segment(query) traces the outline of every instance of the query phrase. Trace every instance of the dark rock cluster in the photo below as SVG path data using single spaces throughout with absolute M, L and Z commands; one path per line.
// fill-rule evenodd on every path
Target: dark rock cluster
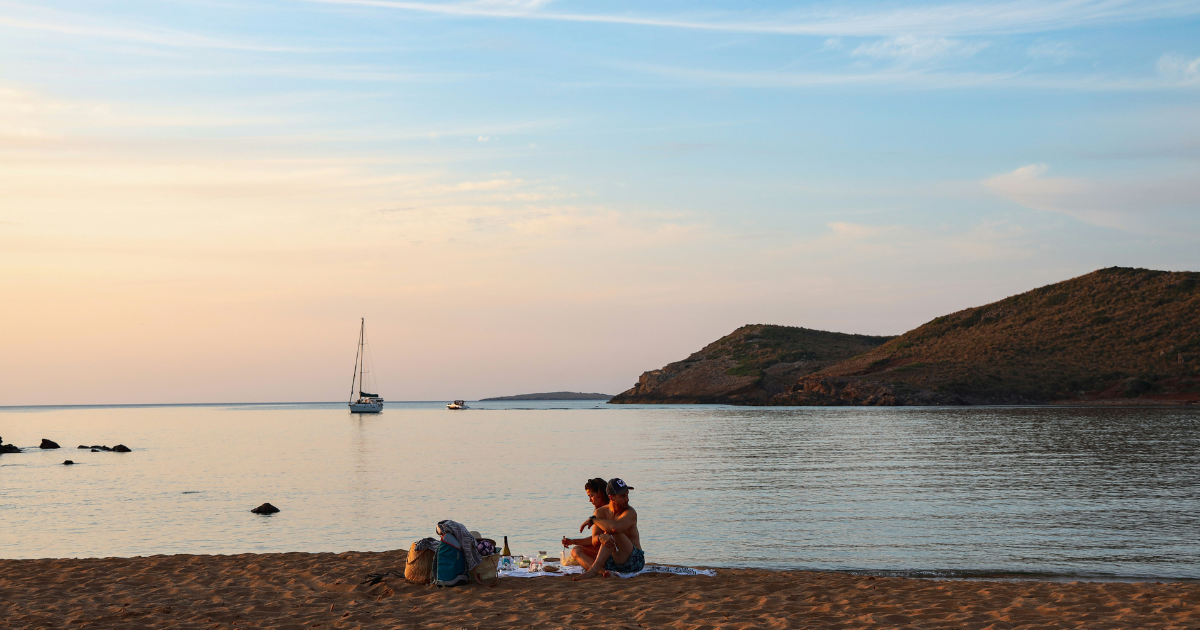
M 119 444 L 111 448 L 107 446 L 95 445 L 90 446 L 84 445 L 79 445 L 77 449 L 89 449 L 93 452 L 98 452 L 102 451 L 109 452 L 117 452 L 126 453 L 132 451 L 128 447 L 122 444 Z
M 268 515 L 280 512 L 280 510 L 268 502 L 261 505 L 249 511 L 253 512 L 252 513 L 264 515 Z
M 17 453 L 21 452 L 21 449 L 11 444 L 3 445 L 3 440 L 0 436 L 0 454 L 7 453 Z

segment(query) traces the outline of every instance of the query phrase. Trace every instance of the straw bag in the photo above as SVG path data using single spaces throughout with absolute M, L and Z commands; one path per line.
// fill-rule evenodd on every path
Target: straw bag
M 472 581 L 479 583 L 491 583 L 498 578 L 497 570 L 500 554 L 495 554 L 483 557 L 481 562 L 469 571 Z
M 424 585 L 430 583 L 431 578 L 434 567 L 435 555 L 433 551 L 428 549 L 421 551 L 416 550 L 417 543 L 414 542 L 410 547 L 404 574 L 406 580 L 410 583 Z

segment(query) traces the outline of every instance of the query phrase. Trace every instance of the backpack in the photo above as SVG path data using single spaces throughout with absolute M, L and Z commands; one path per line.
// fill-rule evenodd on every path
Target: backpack
M 441 538 L 441 543 L 437 548 L 435 564 L 435 574 L 432 583 L 437 587 L 454 586 L 469 582 L 465 557 L 461 549 L 461 544 L 454 535 L 448 533 Z

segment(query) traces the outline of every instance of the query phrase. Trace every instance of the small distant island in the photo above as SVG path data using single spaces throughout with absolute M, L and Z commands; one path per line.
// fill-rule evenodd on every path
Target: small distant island
M 526 401 L 549 400 L 608 400 L 612 398 L 612 395 L 597 393 L 584 393 L 560 391 L 562 392 L 536 393 L 480 399 L 482 401 Z

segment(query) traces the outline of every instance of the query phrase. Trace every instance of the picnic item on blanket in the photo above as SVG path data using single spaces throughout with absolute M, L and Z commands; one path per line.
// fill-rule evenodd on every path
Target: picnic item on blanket
M 413 543 L 410 548 L 404 573 L 405 580 L 414 584 L 427 584 L 431 581 L 435 556 L 435 552 L 428 548 L 419 548 L 422 541 Z
M 561 553 L 561 562 L 563 566 L 580 566 L 578 561 L 571 553 L 570 549 L 564 549 Z
M 559 571 L 559 567 L 555 565 L 544 565 L 542 568 L 542 572 L 555 573 Z
M 635 573 L 628 573 L 610 572 L 610 575 L 626 579 L 649 573 L 665 573 L 688 576 L 706 576 L 713 577 L 717 574 L 715 570 L 683 567 L 656 565 L 646 565 L 643 569 Z M 559 572 L 532 572 L 522 569 L 501 572 L 500 577 L 526 578 L 545 577 L 555 577 L 567 575 L 578 575 L 584 572 L 582 567 L 576 566 L 563 567 Z
M 509 548 L 508 540 L 507 536 L 503 536 L 504 542 L 503 548 L 501 552 L 502 555 L 510 557 L 513 555 Z

